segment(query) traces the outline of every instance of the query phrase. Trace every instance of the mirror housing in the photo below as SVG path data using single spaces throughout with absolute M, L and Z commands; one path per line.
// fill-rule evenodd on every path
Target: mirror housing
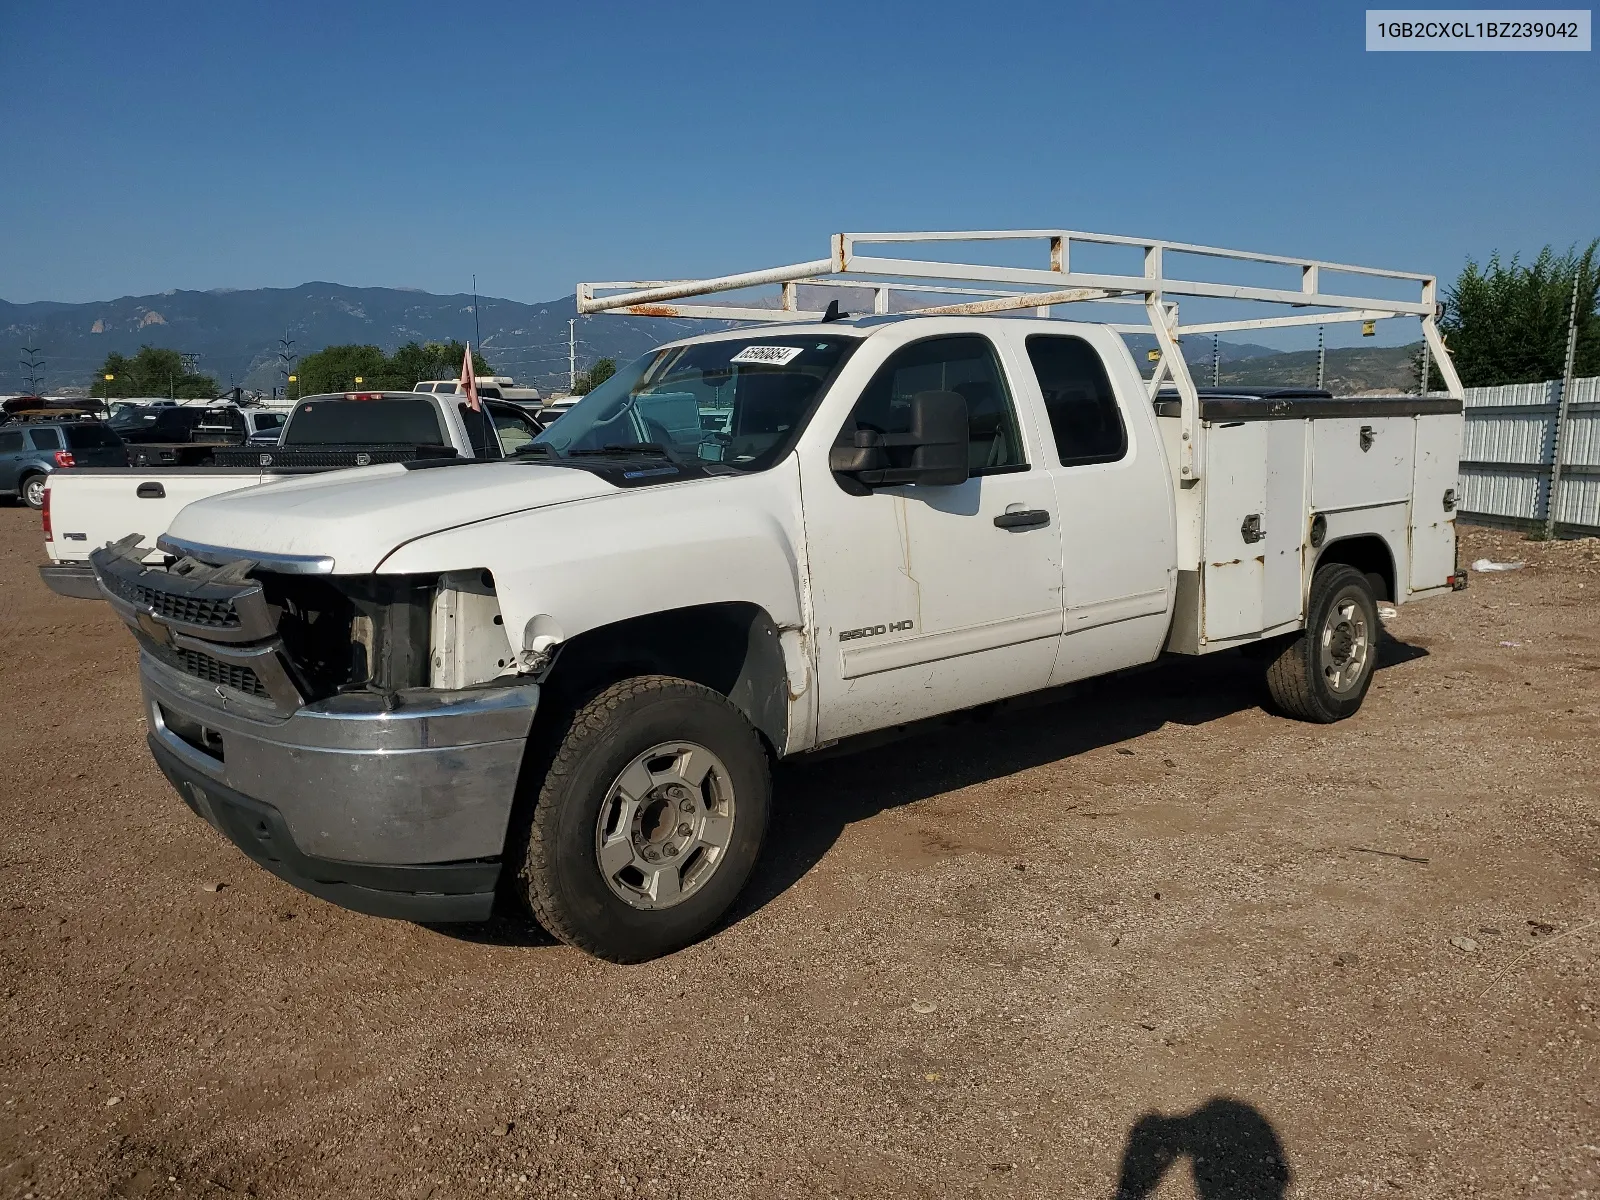
M 915 484 L 930 486 L 951 486 L 965 482 L 969 475 L 970 428 L 967 400 L 957 392 L 925 391 L 912 395 L 910 429 L 907 434 L 883 434 L 868 430 L 857 430 L 850 445 L 832 447 L 829 461 L 830 469 L 867 487 Z

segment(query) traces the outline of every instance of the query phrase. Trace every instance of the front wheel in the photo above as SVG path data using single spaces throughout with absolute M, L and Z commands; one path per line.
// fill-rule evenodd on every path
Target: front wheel
M 1374 590 L 1366 576 L 1348 565 L 1334 564 L 1318 569 L 1312 580 L 1306 629 L 1286 643 L 1270 664 L 1266 675 L 1269 692 L 1277 708 L 1287 716 L 1318 723 L 1331 723 L 1353 715 L 1362 704 L 1374 673 L 1380 629 Z
M 551 758 L 530 817 L 520 881 L 533 915 L 554 937 L 615 962 L 638 962 L 677 950 L 708 932 L 742 890 L 759 856 L 771 800 L 767 754 L 752 727 L 723 696 L 698 684 L 664 675 L 628 679 L 602 691 L 574 714 Z
M 41 474 L 34 474 L 24 480 L 21 489 L 21 495 L 24 502 L 28 507 L 37 510 L 43 507 L 47 482 L 46 476 Z

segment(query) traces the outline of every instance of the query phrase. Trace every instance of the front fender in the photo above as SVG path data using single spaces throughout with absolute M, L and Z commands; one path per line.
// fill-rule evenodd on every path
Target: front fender
M 721 476 L 650 488 L 626 489 L 553 507 L 528 510 L 421 537 L 394 549 L 379 566 L 379 573 L 413 574 L 484 569 L 491 571 L 511 651 L 528 666 L 550 647 L 583 632 L 636 616 L 705 604 L 743 602 L 761 607 L 780 630 L 803 626 L 804 556 L 797 459 L 792 456 L 784 464 L 750 476 Z

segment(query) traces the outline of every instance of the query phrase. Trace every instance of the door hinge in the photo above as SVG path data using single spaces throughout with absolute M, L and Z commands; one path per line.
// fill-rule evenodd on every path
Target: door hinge
M 1455 488 L 1449 488 L 1445 490 L 1443 497 L 1443 505 L 1444 511 L 1449 512 L 1454 511 L 1457 506 L 1457 493 Z
M 1249 514 L 1244 519 L 1241 525 L 1240 531 L 1242 539 L 1248 544 L 1253 544 L 1265 539 L 1266 533 L 1262 526 L 1262 519 L 1260 514 Z
M 1376 433 L 1374 427 L 1367 425 L 1360 427 L 1360 447 L 1363 452 L 1370 451 L 1375 439 Z

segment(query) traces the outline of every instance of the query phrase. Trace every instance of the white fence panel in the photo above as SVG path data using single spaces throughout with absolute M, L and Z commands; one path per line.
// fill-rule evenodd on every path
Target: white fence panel
M 1461 474 L 1463 518 L 1541 527 L 1547 516 L 1563 381 L 1551 381 L 1466 390 Z M 1574 379 L 1562 444 L 1562 477 L 1555 510 L 1560 534 L 1600 535 L 1600 376 Z

